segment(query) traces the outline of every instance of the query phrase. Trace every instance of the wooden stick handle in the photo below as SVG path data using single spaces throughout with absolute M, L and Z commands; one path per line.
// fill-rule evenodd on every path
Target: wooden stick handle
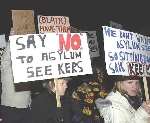
M 144 88 L 145 92 L 145 96 L 146 100 L 149 100 L 149 95 L 148 90 L 147 81 L 146 77 L 143 77 Z
M 57 86 L 56 88 L 58 80 L 59 79 L 54 79 L 55 86 L 56 96 L 57 107 L 61 107 L 60 95 L 58 95 L 57 90 Z

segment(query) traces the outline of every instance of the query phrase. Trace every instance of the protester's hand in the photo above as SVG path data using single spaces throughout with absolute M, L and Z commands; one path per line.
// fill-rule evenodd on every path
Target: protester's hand
M 150 113 L 150 100 L 143 102 L 142 106 L 149 115 Z

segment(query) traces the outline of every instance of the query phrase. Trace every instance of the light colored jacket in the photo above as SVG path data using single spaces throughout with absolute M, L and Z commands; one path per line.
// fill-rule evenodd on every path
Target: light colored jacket
M 31 92 L 29 91 L 21 91 L 17 92 L 16 93 L 14 84 L 13 79 L 13 74 L 11 62 L 10 48 L 9 43 L 8 43 L 4 53 L 1 59 L 1 76 L 2 88 L 1 101 L 1 105 L 12 107 L 21 108 L 26 108 L 30 105 L 31 101 Z
M 142 106 L 140 107 L 136 110 L 130 105 L 127 99 L 118 92 L 111 92 L 106 98 L 105 100 L 99 99 L 98 99 L 95 101 L 96 105 L 99 110 L 101 115 L 104 117 L 105 123 L 150 123 L 150 115 L 144 110 Z

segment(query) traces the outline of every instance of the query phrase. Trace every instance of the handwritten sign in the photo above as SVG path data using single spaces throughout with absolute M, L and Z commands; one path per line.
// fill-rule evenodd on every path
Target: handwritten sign
M 103 26 L 104 45 L 105 53 L 106 68 L 109 75 L 127 75 L 146 76 L 150 76 L 150 37 L 145 36 L 135 33 L 123 30 L 112 28 L 107 26 Z
M 27 34 L 31 34 L 37 32 L 35 31 L 34 16 L 34 11 L 32 10 L 12 10 L 12 16 L 13 28 L 12 28 L 10 33 L 12 34 L 10 35 L 18 35 Z
M 99 55 L 99 49 L 97 39 L 96 31 L 80 31 L 86 33 L 87 33 L 87 39 L 90 53 L 89 51 L 90 55 L 90 57 L 93 58 L 94 57 L 98 57 Z
M 69 32 L 70 30 L 70 28 L 69 17 L 63 16 L 48 16 L 38 15 L 38 25 L 39 33 L 55 32 Z
M 57 33 L 59 34 L 53 33 L 47 33 L 43 34 L 35 34 L 19 35 L 9 36 L 10 42 L 11 56 L 13 73 L 14 79 L 14 83 L 24 82 L 38 80 L 63 77 L 72 76 L 82 75 L 87 74 L 92 74 L 91 61 L 90 62 L 89 50 L 87 42 L 87 38 L 86 33 Z

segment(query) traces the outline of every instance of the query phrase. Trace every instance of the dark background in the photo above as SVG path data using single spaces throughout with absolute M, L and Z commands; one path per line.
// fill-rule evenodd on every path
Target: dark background
M 11 11 L 12 9 L 16 10 L 16 9 L 20 10 L 27 9 L 34 10 L 35 14 L 39 14 L 53 16 L 59 15 L 57 16 L 68 16 L 70 21 L 71 26 L 72 26 L 80 30 L 94 30 L 98 31 L 103 30 L 101 26 L 105 25 L 109 26 L 109 21 L 113 21 L 123 25 L 123 29 L 126 30 L 146 35 L 150 35 L 150 7 L 148 1 L 144 0 L 1 0 L 0 7 L 0 34 L 9 34 L 10 29 L 12 25 L 11 18 Z M 104 59 L 103 45 L 100 45 L 103 43 L 101 39 L 102 38 L 102 34 L 101 32 L 99 37 L 98 35 L 99 43 L 99 45 L 101 54 L 100 59 Z
M 146 32 L 148 29 L 149 31 L 150 23 L 150 9 L 149 4 L 145 1 L 147 0 L 1 0 L 0 9 L 0 31 L 1 33 L 6 32 L 8 31 L 11 24 L 10 19 L 11 21 L 10 15 L 10 13 L 9 15 L 11 9 L 30 9 L 34 10 L 37 14 L 50 15 L 60 15 L 69 16 L 70 22 L 71 25 L 81 30 L 100 30 L 102 25 L 109 25 L 109 21 L 113 21 L 122 24 L 125 30 L 129 30 L 130 31 L 139 33 L 143 33 L 144 28 Z

